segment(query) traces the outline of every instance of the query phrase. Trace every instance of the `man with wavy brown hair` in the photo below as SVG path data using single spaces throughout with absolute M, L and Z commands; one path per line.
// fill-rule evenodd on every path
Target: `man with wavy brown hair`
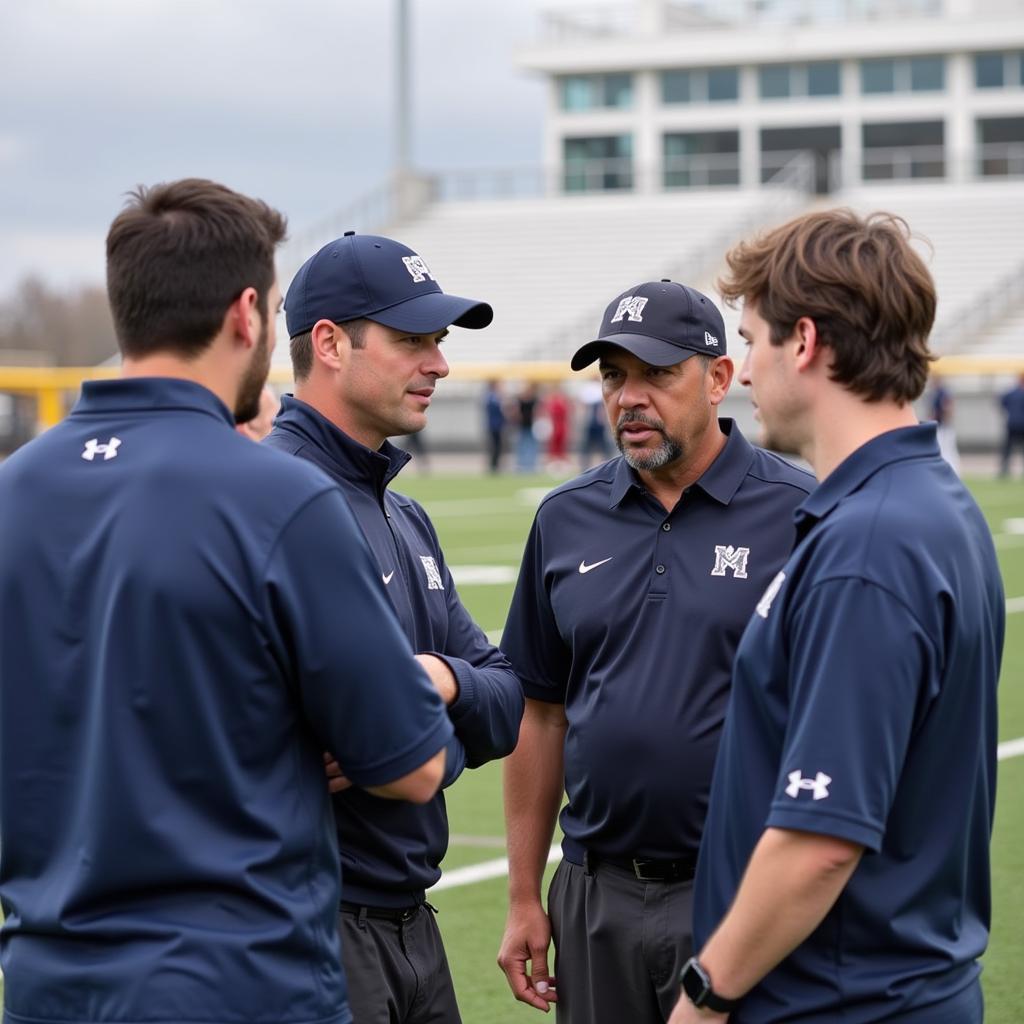
M 918 424 L 911 405 L 925 387 L 930 359 L 927 342 L 935 311 L 935 287 L 902 219 L 833 209 L 804 216 L 732 249 L 721 291 L 729 301 L 744 301 L 740 332 L 748 346 L 739 379 L 748 388 L 772 444 L 804 455 L 821 483 L 796 512 L 797 542 L 792 555 L 761 597 L 736 654 L 731 701 L 714 778 L 695 885 L 695 956 L 681 972 L 683 992 L 669 1024 L 708 1020 L 742 1022 L 981 1022 L 980 957 L 986 946 L 990 913 L 989 849 L 996 768 L 996 692 L 1005 623 L 1005 602 L 992 540 L 980 511 L 938 450 L 934 423 Z

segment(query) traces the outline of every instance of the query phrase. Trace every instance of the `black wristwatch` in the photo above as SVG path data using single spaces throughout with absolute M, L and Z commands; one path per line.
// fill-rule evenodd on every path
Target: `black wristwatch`
M 727 999 L 715 993 L 712 987 L 711 980 L 707 972 L 695 957 L 691 957 L 684 966 L 680 975 L 680 983 L 687 997 L 698 1008 L 706 1008 L 719 1013 L 729 1013 L 739 1005 L 740 999 Z

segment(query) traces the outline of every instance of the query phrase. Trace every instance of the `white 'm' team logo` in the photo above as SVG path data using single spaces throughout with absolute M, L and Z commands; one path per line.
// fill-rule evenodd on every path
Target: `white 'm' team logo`
M 773 602 L 787 577 L 784 571 L 778 572 L 769 585 L 756 606 L 756 613 L 763 618 L 767 618 L 769 612 Z
M 422 282 L 427 278 L 434 280 L 428 267 L 422 257 L 418 255 L 402 257 L 402 261 L 412 278 L 414 282 L 418 283 Z
M 419 556 L 425 571 L 428 589 L 433 590 L 444 590 L 443 582 L 436 563 L 433 557 L 429 556 Z
M 648 301 L 648 297 L 636 296 L 626 296 L 619 302 L 615 314 L 611 317 L 611 322 L 620 322 L 625 317 L 634 322 L 642 322 L 643 318 L 642 313 Z
M 719 347 L 719 339 L 713 335 L 706 331 L 704 333 L 704 339 L 706 347 Z
M 739 547 L 715 545 L 715 563 L 710 575 L 724 577 L 727 569 L 731 568 L 734 578 L 747 579 L 747 564 L 750 553 L 750 549 L 746 547 Z
M 90 462 L 94 460 L 97 455 L 102 455 L 104 462 L 117 457 L 118 449 L 122 443 L 120 439 L 113 435 L 108 442 L 101 444 L 96 437 L 85 442 L 84 451 L 80 454 L 82 459 Z
M 830 776 L 822 772 L 817 772 L 814 778 L 804 778 L 799 769 L 788 774 L 789 784 L 784 792 L 790 797 L 796 799 L 801 790 L 807 790 L 812 792 L 812 799 L 816 801 L 829 797 L 829 786 L 832 781 Z

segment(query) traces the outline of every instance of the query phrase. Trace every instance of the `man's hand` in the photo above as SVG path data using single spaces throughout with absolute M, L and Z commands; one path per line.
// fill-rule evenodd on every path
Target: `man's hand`
M 450 668 L 444 660 L 432 654 L 423 653 L 415 655 L 415 658 L 426 671 L 430 679 L 446 706 L 450 706 L 458 697 L 459 689 L 457 680 Z
M 339 765 L 330 752 L 324 752 L 323 756 L 325 771 L 328 781 L 328 788 L 330 793 L 337 793 L 345 790 L 351 787 L 352 783 L 343 773 Z
M 549 974 L 547 957 L 551 939 L 550 924 L 547 914 L 539 903 L 532 903 L 526 906 L 511 906 L 497 962 L 502 969 L 516 999 L 548 1013 L 551 1003 L 557 1002 L 554 979 Z M 532 965 L 527 972 L 527 961 Z
M 728 1014 L 716 1013 L 707 1009 L 697 1008 L 683 992 L 680 997 L 669 1019 L 667 1024 L 727 1024 Z

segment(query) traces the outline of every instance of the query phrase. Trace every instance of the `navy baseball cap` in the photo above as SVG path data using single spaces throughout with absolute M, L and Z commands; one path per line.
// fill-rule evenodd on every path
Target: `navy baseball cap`
M 407 246 L 388 238 L 351 232 L 327 244 L 303 264 L 289 286 L 285 300 L 286 324 L 290 339 L 309 331 L 321 319 L 339 322 L 365 318 L 399 330 L 420 334 L 434 333 L 453 325 L 474 329 L 487 327 L 493 319 L 492 307 L 487 303 L 443 293 L 424 260 Z
M 694 289 L 664 278 L 663 281 L 642 283 L 617 296 L 608 306 L 603 316 L 598 338 L 583 345 L 572 357 L 571 369 L 580 370 L 598 359 L 604 347 L 609 344 L 622 348 L 649 364 L 657 366 L 672 366 L 699 352 L 719 357 L 726 354 L 726 338 L 724 322 L 720 312 L 711 299 Z

